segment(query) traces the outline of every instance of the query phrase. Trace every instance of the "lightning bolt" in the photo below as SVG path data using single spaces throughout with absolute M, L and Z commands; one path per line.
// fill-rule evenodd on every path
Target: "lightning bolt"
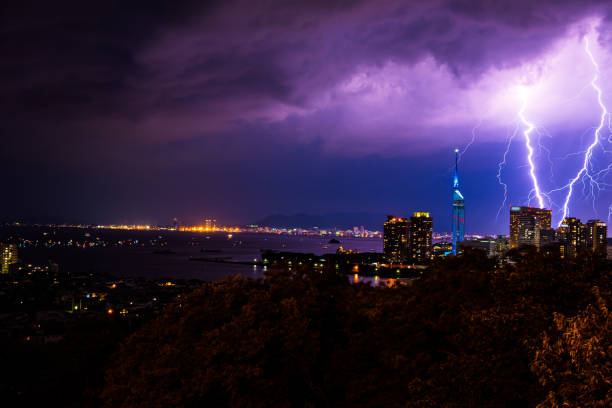
M 537 138 L 538 152 L 539 156 L 544 150 L 550 169 L 550 175 L 549 180 L 554 183 L 554 174 L 553 170 L 554 166 L 554 163 L 551 157 L 551 151 L 543 144 L 542 139 L 543 137 L 552 138 L 552 136 L 547 129 L 542 127 L 535 128 L 535 131 L 539 137 Z
M 478 129 L 482 125 L 483 119 L 484 118 L 480 118 L 477 124 L 472 128 L 471 135 L 472 135 L 471 139 L 465 146 L 462 150 L 462 151 L 458 153 L 458 161 L 460 162 L 463 156 L 475 141 L 477 128 Z M 454 168 L 454 166 L 452 166 L 448 168 L 448 172 L 452 172 Z
M 471 140 L 469 142 L 459 154 L 459 161 L 460 161 L 462 157 L 473 143 L 474 143 L 476 136 L 476 130 L 482 125 L 483 119 L 481 118 L 477 124 L 473 127 L 471 132 L 472 136 Z
M 582 179 L 586 189 L 586 183 L 584 178 L 587 178 L 591 187 L 591 194 L 595 195 L 595 188 L 599 191 L 600 186 L 593 176 L 589 171 L 594 148 L 598 145 L 600 137 L 600 133 L 605 124 L 608 113 L 607 109 L 602 100 L 602 92 L 597 83 L 599 79 L 599 66 L 590 50 L 589 45 L 588 38 L 584 37 L 585 51 L 589 57 L 595 69 L 595 74 L 590 83 L 592 87 L 596 92 L 598 102 L 602 111 L 599 126 L 595 129 L 593 142 L 588 147 L 585 153 L 582 166 L 574 178 L 573 177 L 564 188 L 569 189 L 562 207 L 562 216 L 557 226 L 558 228 L 567 216 L 569 212 L 568 206 L 573 193 L 575 183 Z
M 504 198 L 498 210 L 496 217 L 496 222 L 507 201 L 508 185 L 502 181 L 502 171 L 507 163 L 507 156 L 508 156 L 511 144 L 519 129 L 519 124 L 517 123 L 513 132 L 507 138 L 505 149 L 502 159 L 498 164 L 498 168 L 497 177 L 498 182 L 503 188 L 504 193 Z
M 535 165 L 533 159 L 534 150 L 531 144 L 531 133 L 536 127 L 528 121 L 524 114 L 527 106 L 527 93 L 525 89 L 524 88 L 522 94 L 523 98 L 522 107 L 518 113 L 520 120 L 526 128 L 523 132 L 525 139 L 525 144 L 528 151 L 527 160 L 529 164 L 529 174 L 532 180 L 533 186 L 533 191 L 538 201 L 539 208 L 544 208 L 544 201 L 535 172 Z

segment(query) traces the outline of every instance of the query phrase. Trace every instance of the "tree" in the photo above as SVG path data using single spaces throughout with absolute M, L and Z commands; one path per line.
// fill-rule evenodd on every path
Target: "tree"
M 593 302 L 576 316 L 565 316 L 561 314 L 555 314 L 553 328 L 543 335 L 540 345 L 536 352 L 532 367 L 533 372 L 537 375 L 540 383 L 546 391 L 546 397 L 537 407 L 549 407 L 571 406 L 592 407 L 612 407 L 612 361 L 609 356 L 612 351 L 612 316 L 609 312 L 606 301 L 601 295 L 597 286 L 593 290 Z
M 500 268 L 481 251 L 467 251 L 463 256 L 451 257 L 430 266 L 421 278 L 409 284 L 383 288 L 354 283 L 330 270 L 273 271 L 262 280 L 234 278 L 207 284 L 167 309 L 163 315 L 134 333 L 123 345 L 107 375 L 102 397 L 108 407 L 169 406 L 380 406 L 437 407 L 490 407 L 535 406 L 559 386 L 541 373 L 555 372 L 571 362 L 565 353 L 554 359 L 558 349 L 542 350 L 542 334 L 558 326 L 560 316 L 572 316 L 592 303 L 592 286 L 598 285 L 602 299 L 610 299 L 610 264 L 588 257 L 570 261 L 527 251 L 513 263 Z M 567 365 L 568 376 L 574 371 L 578 368 Z

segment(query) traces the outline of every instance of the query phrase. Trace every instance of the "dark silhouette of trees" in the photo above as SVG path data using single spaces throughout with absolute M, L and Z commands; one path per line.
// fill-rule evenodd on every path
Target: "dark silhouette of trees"
M 102 399 L 108 407 L 225 406 L 361 406 L 470 407 L 559 406 L 580 396 L 581 406 L 610 406 L 610 366 L 606 354 L 612 342 L 605 305 L 610 301 L 611 275 L 609 262 L 585 256 L 575 260 L 563 260 L 528 250 L 513 255 L 514 263 L 500 267 L 478 250 L 466 250 L 466 254 L 434 263 L 418 281 L 386 288 L 352 283 L 332 270 L 273 271 L 263 280 L 249 280 L 238 277 L 207 284 L 168 308 L 162 316 L 144 326 L 125 341 L 107 373 Z M 603 405 L 588 405 L 601 400 Z
M 3 406 L 11 407 L 50 406 L 73 407 L 98 407 L 102 403 L 99 397 L 104 383 L 104 369 L 108 363 L 109 357 L 119 349 L 119 342 L 125 338 L 130 330 L 121 321 L 98 318 L 93 316 L 81 319 L 68 329 L 65 339 L 59 343 L 41 344 L 25 344 L 4 338 L 0 339 L 0 357 L 3 367 L 0 377 L 0 390 L 3 396 Z

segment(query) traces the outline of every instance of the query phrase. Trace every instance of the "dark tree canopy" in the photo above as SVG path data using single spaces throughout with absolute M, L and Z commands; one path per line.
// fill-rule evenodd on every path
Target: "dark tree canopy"
M 436 263 L 414 284 L 375 288 L 365 284 L 350 284 L 346 278 L 331 271 L 273 271 L 263 281 L 234 278 L 207 284 L 167 309 L 164 314 L 126 339 L 108 372 L 102 397 L 108 407 L 227 406 L 365 406 L 444 407 L 558 406 L 580 396 L 583 406 L 608 406 L 611 386 L 606 352 L 612 341 L 605 304 L 610 301 L 610 264 L 587 256 L 571 262 L 528 252 L 516 258 L 516 263 L 500 267 L 476 250 L 461 256 Z M 594 400 L 603 401 L 605 405 L 588 405 Z

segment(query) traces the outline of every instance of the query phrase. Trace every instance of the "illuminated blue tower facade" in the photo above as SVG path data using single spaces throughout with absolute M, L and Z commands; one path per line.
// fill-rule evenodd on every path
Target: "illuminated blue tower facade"
M 452 250 L 453 254 L 457 255 L 457 243 L 464 241 L 465 229 L 465 207 L 464 198 L 459 189 L 458 166 L 458 149 L 455 149 L 455 166 L 453 182 L 453 201 L 452 224 Z

